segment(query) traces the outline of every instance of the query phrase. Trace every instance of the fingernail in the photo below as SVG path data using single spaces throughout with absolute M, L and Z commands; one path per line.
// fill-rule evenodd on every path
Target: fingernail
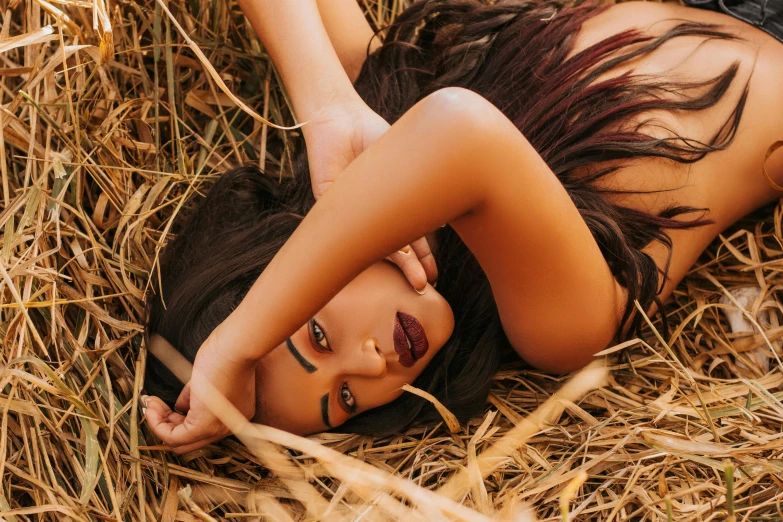
M 410 246 L 407 246 L 402 249 L 398 250 L 398 254 L 399 253 L 403 255 L 407 255 L 410 254 L 411 250 Z
M 427 287 L 426 285 L 422 290 L 419 290 L 414 287 L 414 289 L 419 295 L 423 295 L 426 293 Z
M 149 398 L 150 397 L 146 395 L 142 395 L 139 399 L 144 409 L 146 409 L 148 402 Z
M 147 408 L 142 406 L 141 411 L 143 417 L 146 416 L 146 412 Z

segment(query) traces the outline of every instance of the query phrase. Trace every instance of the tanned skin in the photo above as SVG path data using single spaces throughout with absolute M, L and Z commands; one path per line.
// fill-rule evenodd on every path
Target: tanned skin
M 363 270 L 377 260 L 449 222 L 478 259 L 491 284 L 506 336 L 523 359 L 543 370 L 560 373 L 578 369 L 611 342 L 618 327 L 626 299 L 581 216 L 559 181 L 525 138 L 499 110 L 473 92 L 448 87 L 423 99 L 352 161 L 326 191 L 248 293 L 238 308 L 217 328 L 198 352 L 189 389 L 187 417 L 174 413 L 158 399 L 150 399 L 146 416 L 154 433 L 181 454 L 227 435 L 226 430 L 198 399 L 203 379 L 211 382 L 250 419 L 255 411 L 254 395 L 239 383 L 252 382 L 255 363 L 280 344 Z M 665 4 L 626 3 L 611 8 L 587 22 L 577 38 L 576 52 L 599 40 L 626 29 L 639 28 L 658 35 L 673 23 L 671 19 L 723 24 L 745 40 L 738 42 L 694 42 L 693 47 L 668 45 L 633 64 L 635 71 L 689 79 L 710 78 L 738 59 L 742 65 L 733 89 L 706 115 L 664 120 L 681 134 L 707 140 L 714 127 L 724 120 L 749 78 L 750 93 L 736 139 L 727 151 L 717 152 L 690 167 L 662 162 L 633 163 L 606 183 L 630 190 L 669 190 L 663 194 L 622 196 L 624 204 L 654 211 L 672 203 L 710 208 L 709 216 L 716 224 L 689 231 L 672 231 L 673 257 L 661 297 L 665 299 L 711 240 L 736 219 L 780 196 L 762 176 L 762 162 L 768 146 L 783 137 L 783 95 L 778 87 L 783 79 L 783 46 L 769 36 L 727 16 Z M 312 84 L 322 104 L 346 83 L 341 77 L 330 84 L 335 64 L 320 70 L 322 83 Z M 244 1 L 243 8 L 264 39 L 263 6 L 284 4 Z M 783 185 L 783 150 L 769 158 L 766 167 L 774 181 Z M 295 62 L 281 42 L 272 55 L 278 65 Z M 344 58 L 313 59 L 354 65 L 349 45 L 339 47 Z M 647 249 L 662 269 L 666 265 L 666 252 L 655 244 Z M 285 83 L 306 81 L 292 73 Z

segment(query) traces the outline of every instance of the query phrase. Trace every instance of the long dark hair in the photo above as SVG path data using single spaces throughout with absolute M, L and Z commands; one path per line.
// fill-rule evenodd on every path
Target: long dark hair
M 652 110 L 697 111 L 712 107 L 723 97 L 737 74 L 737 63 L 707 82 L 673 82 L 629 73 L 598 81 L 603 74 L 655 50 L 668 41 L 689 35 L 710 39 L 735 39 L 715 25 L 682 22 L 658 38 L 632 30 L 613 35 L 568 58 L 582 23 L 602 9 L 587 5 L 569 7 L 554 1 L 498 2 L 489 6 L 476 0 L 433 0 L 416 2 L 389 27 L 383 46 L 368 57 L 354 87 L 370 107 L 392 123 L 421 98 L 445 86 L 460 86 L 476 91 L 502 110 L 532 144 L 562 182 L 586 222 L 617 280 L 627 288 L 629 297 L 617 338 L 637 332 L 642 322 L 632 306 L 635 299 L 647 310 L 657 300 L 659 269 L 643 248 L 655 240 L 672 249 L 667 229 L 687 229 L 710 223 L 702 217 L 704 209 L 676 205 L 655 215 L 613 203 L 596 181 L 618 172 L 626 159 L 657 158 L 689 164 L 729 145 L 738 127 L 747 94 L 747 84 L 734 110 L 706 144 L 676 135 L 664 138 L 645 135 L 643 126 L 629 124 L 634 117 Z M 150 296 L 148 334 L 159 333 L 191 360 L 212 330 L 229 315 L 313 204 L 305 150 L 302 142 L 292 176 L 279 182 L 251 167 L 236 168 L 219 179 L 163 253 L 161 264 L 161 290 L 165 305 L 158 294 Z M 508 349 L 489 285 L 477 261 L 449 227 L 438 231 L 436 258 L 440 274 L 438 289 L 454 309 L 456 327 L 451 338 L 413 385 L 433 394 L 463 421 L 478 412 L 483 406 L 503 351 Z M 407 393 L 394 402 L 367 412 L 340 426 L 341 430 L 378 435 L 398 431 L 411 424 L 436 422 L 439 414 L 426 402 Z M 173 403 L 183 386 L 156 359 L 149 359 L 145 384 L 149 392 Z

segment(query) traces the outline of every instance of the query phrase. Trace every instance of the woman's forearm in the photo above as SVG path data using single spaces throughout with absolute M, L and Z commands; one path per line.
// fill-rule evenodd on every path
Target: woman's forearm
M 432 95 L 407 112 L 394 126 L 352 163 L 319 201 L 261 275 L 237 309 L 216 330 L 214 343 L 224 349 L 238 350 L 233 356 L 254 362 L 297 329 L 363 270 L 387 254 L 447 222 L 455 226 L 460 217 L 481 205 L 487 179 L 477 174 L 474 166 L 493 139 L 493 119 L 483 117 L 476 108 L 478 96 L 472 93 L 462 99 L 448 100 L 449 92 Z
M 214 347 L 232 350 L 231 357 L 247 362 L 256 361 L 298 329 L 364 269 L 400 247 L 448 222 L 475 256 L 489 280 L 507 338 L 525 360 L 543 369 L 567 372 L 585 364 L 594 353 L 606 347 L 616 332 L 625 302 L 624 290 L 619 286 L 588 227 L 564 187 L 528 141 L 500 111 L 474 92 L 449 87 L 430 95 L 413 107 L 349 166 L 312 209 L 252 287 L 237 309 L 216 330 Z
M 319 11 L 326 31 L 338 57 L 351 82 L 355 81 L 359 74 L 368 52 L 374 51 L 381 43 L 380 39 L 376 36 L 364 16 L 357 0 L 317 0 Z
M 343 67 L 325 28 L 315 0 L 239 0 L 239 5 L 259 36 L 281 75 L 300 121 L 307 121 L 341 103 L 358 101 L 359 97 Z
M 216 349 L 232 349 L 232 357 L 251 363 L 258 360 L 304 324 L 357 275 L 390 252 L 448 222 L 479 261 L 490 282 L 506 334 L 521 356 L 540 367 L 562 371 L 582 364 L 610 341 L 617 326 L 617 285 L 591 233 L 562 185 L 528 141 L 500 111 L 474 92 L 449 87 L 430 95 L 412 108 L 362 154 L 354 160 L 312 209 L 255 283 L 237 309 L 216 330 Z

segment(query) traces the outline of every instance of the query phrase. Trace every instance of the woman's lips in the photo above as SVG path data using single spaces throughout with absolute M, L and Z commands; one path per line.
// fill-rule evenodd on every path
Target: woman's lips
M 394 348 L 399 356 L 400 364 L 405 367 L 410 367 L 414 365 L 416 361 L 425 355 L 428 350 L 429 344 L 423 327 L 416 318 L 408 314 L 399 311 L 395 316 L 393 337 L 394 341 Z M 410 348 L 408 341 L 410 339 Z

